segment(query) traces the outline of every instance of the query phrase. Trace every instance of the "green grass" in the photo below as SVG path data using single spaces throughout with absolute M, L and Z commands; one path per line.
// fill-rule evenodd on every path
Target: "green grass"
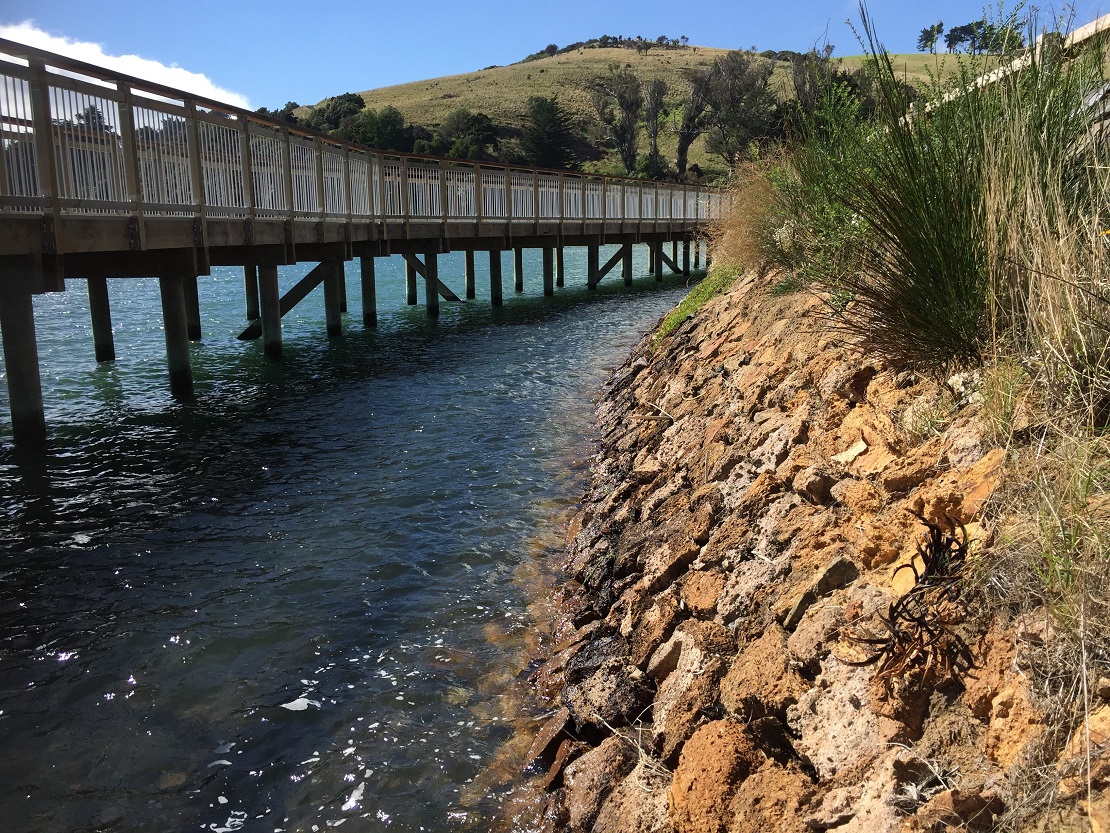
M 667 336 L 675 330 L 690 316 L 694 314 L 710 300 L 726 292 L 740 275 L 738 267 L 722 265 L 711 269 L 707 276 L 697 283 L 679 304 L 665 316 L 655 333 L 654 339 L 656 346 Z

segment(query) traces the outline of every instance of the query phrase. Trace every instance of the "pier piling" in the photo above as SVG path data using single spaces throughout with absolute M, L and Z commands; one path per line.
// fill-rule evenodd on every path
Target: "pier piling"
M 189 341 L 199 341 L 202 337 L 199 303 L 199 297 L 198 284 L 196 275 L 186 275 L 181 278 L 182 290 L 185 309 L 187 336 Z
M 251 322 L 260 318 L 257 268 L 254 264 L 244 266 L 244 290 L 246 319 Z
M 90 314 L 94 343 L 95 358 L 98 363 L 115 360 L 114 338 L 112 330 L 109 298 L 106 278 L 102 276 L 90 275 L 87 279 Z
M 371 256 L 361 256 L 360 261 L 360 268 L 363 324 L 367 327 L 377 327 L 375 258 Z
M 475 281 L 475 254 L 473 250 L 466 250 L 464 264 L 464 292 L 466 300 L 472 300 L 476 298 Z
M 622 277 L 625 285 L 631 286 L 633 282 L 633 255 L 632 244 L 627 243 L 622 246 Z
M 274 360 L 280 360 L 282 353 L 281 314 L 278 281 L 278 270 L 276 265 L 259 265 L 258 270 L 260 297 L 260 313 L 264 354 Z
M 0 295 L 0 324 L 14 439 L 19 444 L 36 445 L 45 441 L 46 431 L 31 291 L 16 291 Z
M 556 249 L 556 264 L 555 285 L 559 288 L 563 288 L 565 284 L 565 275 L 564 248 L 561 242 Z
M 159 282 L 171 393 L 176 399 L 190 399 L 193 395 L 193 382 L 189 357 L 189 330 L 185 282 L 187 280 L 179 273 L 160 276 Z
M 554 251 L 552 247 L 544 246 L 542 252 L 543 292 L 545 296 L 550 297 L 554 295 Z
M 501 252 L 497 250 L 491 250 L 489 254 L 489 261 L 491 305 L 495 307 L 499 307 L 503 305 L 502 269 L 502 263 Z
M 523 249 L 517 246 L 513 251 L 514 257 L 513 261 L 514 281 L 514 290 L 519 293 L 524 291 L 523 268 Z
M 688 239 L 682 242 L 682 274 L 687 277 L 689 277 L 691 273 L 690 243 Z
M 342 335 L 342 288 L 344 274 L 342 261 L 333 261 L 327 269 L 324 275 L 323 285 L 324 293 L 326 329 L 328 337 L 334 338 Z
M 599 246 L 595 245 L 587 245 L 587 288 L 590 290 L 595 290 L 599 279 Z
M 430 252 L 425 255 L 425 290 L 427 314 L 432 317 L 438 316 L 440 307 L 439 300 L 438 254 Z
M 414 265 L 406 259 L 405 271 L 406 289 L 406 304 L 412 307 L 418 303 L 417 296 L 417 283 L 416 279 L 417 273 Z

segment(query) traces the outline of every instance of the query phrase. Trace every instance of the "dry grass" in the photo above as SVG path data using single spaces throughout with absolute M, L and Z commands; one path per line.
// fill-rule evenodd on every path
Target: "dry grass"
M 767 176 L 768 169 L 779 161 L 777 152 L 770 159 L 743 163 L 734 173 L 731 191 L 733 200 L 731 213 L 717 222 L 711 233 L 713 257 L 721 262 L 731 264 L 741 269 L 760 269 L 766 264 L 767 238 L 772 232 L 771 208 L 773 187 Z

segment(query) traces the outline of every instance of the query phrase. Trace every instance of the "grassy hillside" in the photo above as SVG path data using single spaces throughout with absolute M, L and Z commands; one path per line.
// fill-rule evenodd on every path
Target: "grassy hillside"
M 690 46 L 676 49 L 652 49 L 642 53 L 632 49 L 584 47 L 568 53 L 451 76 L 435 78 L 360 92 L 368 107 L 377 110 L 389 105 L 401 112 L 407 122 L 433 128 L 449 113 L 459 108 L 487 114 L 497 124 L 507 126 L 521 125 L 528 97 L 558 95 L 560 103 L 570 111 L 583 130 L 596 121 L 587 86 L 593 79 L 606 74 L 613 63 L 632 68 L 641 79 L 662 78 L 668 85 L 667 103 L 676 114 L 686 91 L 683 70 L 708 66 L 728 50 Z M 894 61 L 910 83 L 927 80 L 929 68 L 938 68 L 937 55 L 896 55 Z M 720 158 L 707 154 L 702 138 L 691 148 L 690 163 L 698 163 L 708 173 L 724 173 Z M 793 96 L 789 62 L 777 61 L 771 84 L 781 99 Z M 673 159 L 677 139 L 665 130 L 660 142 L 663 154 Z M 862 65 L 862 57 L 842 58 L 843 68 L 851 70 Z M 605 169 L 604 162 L 594 168 Z M 301 116 L 310 108 L 301 108 Z

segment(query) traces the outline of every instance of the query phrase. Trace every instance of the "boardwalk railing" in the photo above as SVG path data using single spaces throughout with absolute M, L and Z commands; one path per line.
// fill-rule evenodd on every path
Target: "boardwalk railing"
M 135 217 L 191 217 L 251 220 L 397 222 L 412 224 L 455 221 L 573 225 L 592 221 L 681 222 L 697 225 L 722 214 L 728 194 L 702 187 L 379 152 L 235 108 L 0 39 L 0 223 L 4 214 L 47 213 L 59 218 L 75 215 L 129 215 Z

